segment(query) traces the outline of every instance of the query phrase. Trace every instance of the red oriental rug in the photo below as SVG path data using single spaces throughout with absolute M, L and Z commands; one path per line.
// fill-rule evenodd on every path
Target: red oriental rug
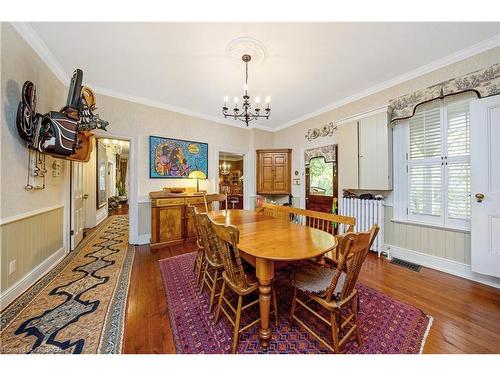
M 214 324 L 214 312 L 208 314 L 209 296 L 207 289 L 200 295 L 193 268 L 194 252 L 159 261 L 177 353 L 231 353 L 232 327 L 223 315 L 218 324 Z M 413 306 L 396 300 L 382 293 L 358 283 L 357 288 L 360 294 L 360 304 L 359 323 L 364 340 L 364 347 L 359 347 L 355 340 L 350 340 L 343 348 L 343 353 L 354 354 L 414 354 L 421 353 L 428 332 L 432 323 L 432 318 Z M 267 352 L 280 354 L 291 353 L 330 353 L 321 343 L 297 324 L 289 328 L 289 314 L 293 290 L 286 278 L 278 275 L 275 281 L 278 294 L 279 316 L 279 326 L 272 326 L 272 338 Z M 260 353 L 258 324 L 240 335 L 238 353 L 245 354 Z M 299 314 L 319 333 L 330 341 L 331 335 L 329 327 L 311 314 L 299 310 Z M 250 308 L 242 316 L 242 327 L 259 315 L 258 303 L 255 309 Z

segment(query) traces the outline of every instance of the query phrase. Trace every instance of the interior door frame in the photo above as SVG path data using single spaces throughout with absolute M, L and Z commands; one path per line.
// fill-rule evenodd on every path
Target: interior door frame
M 74 197 L 73 195 L 74 191 L 73 184 L 75 163 L 80 163 L 75 161 L 69 161 L 69 171 L 70 177 L 69 181 L 70 185 L 70 205 L 69 212 L 70 212 L 69 219 L 69 225 L 70 229 L 69 236 L 69 251 L 74 251 L 79 244 L 74 244 L 74 239 L 75 233 L 72 234 L 71 231 L 75 229 L 73 226 L 76 222 L 75 217 L 75 213 L 76 215 L 74 204 L 73 206 L 74 201 Z M 83 211 L 85 214 L 85 206 L 86 200 L 85 195 L 82 191 L 83 196 L 82 199 L 84 200 L 83 205 Z M 85 177 L 82 172 L 82 185 Z M 82 171 L 83 172 L 83 168 Z
M 129 244 L 135 244 L 139 243 L 138 238 L 138 189 L 137 166 L 137 152 L 136 148 L 138 143 L 138 137 L 132 137 L 100 130 L 93 131 L 96 138 L 104 138 L 121 140 L 129 142 L 129 156 L 127 166 L 127 170 L 129 185 L 129 195 L 128 199 L 129 205 L 129 209 L 128 213 L 129 219 Z M 69 252 L 71 243 L 70 232 L 70 215 L 72 215 L 70 182 L 71 180 L 69 163 L 67 163 L 64 174 L 67 181 L 64 197 L 66 203 L 65 207 L 67 207 L 65 214 L 64 226 L 66 229 L 64 232 L 65 244 L 66 252 Z
M 226 148 L 225 146 L 221 148 L 215 148 L 216 156 L 215 158 L 216 162 L 212 168 L 212 172 L 214 177 L 215 191 L 216 193 L 220 193 L 218 180 L 219 176 L 219 158 L 220 152 L 239 154 L 243 155 L 243 177 L 244 175 L 243 184 L 243 208 L 248 210 L 250 206 L 249 183 L 249 177 L 248 179 L 250 169 L 249 166 L 248 150 Z M 254 182 L 255 180 L 255 173 L 254 175 Z
M 294 198 L 299 198 L 300 202 L 299 207 L 305 209 L 306 207 L 306 189 L 305 158 L 304 154 L 306 150 L 328 146 L 332 145 L 337 147 L 337 187 L 339 197 L 340 195 L 340 184 L 338 178 L 338 148 L 339 146 L 338 141 L 335 137 L 331 137 L 333 138 L 327 140 L 319 143 L 313 143 L 309 146 L 300 148 L 300 179 L 301 183 L 300 188 L 300 192 L 301 196 L 297 197 L 294 196 Z M 292 192 L 293 190 L 293 183 L 292 185 Z M 292 178 L 293 181 L 293 175 Z

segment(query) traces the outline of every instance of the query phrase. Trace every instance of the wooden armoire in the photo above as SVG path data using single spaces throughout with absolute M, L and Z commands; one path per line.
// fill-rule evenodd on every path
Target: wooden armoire
M 291 194 L 291 149 L 268 149 L 264 150 L 256 150 L 257 162 L 257 194 L 262 195 L 287 195 Z

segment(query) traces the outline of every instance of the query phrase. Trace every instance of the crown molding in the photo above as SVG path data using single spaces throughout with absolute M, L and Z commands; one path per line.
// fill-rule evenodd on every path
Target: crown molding
M 242 129 L 258 129 L 273 132 L 274 128 L 264 125 L 255 123 L 251 124 L 247 127 L 243 127 L 240 121 L 234 122 L 228 119 L 224 119 L 213 116 L 200 113 L 165 103 L 156 101 L 146 98 L 131 95 L 95 85 L 88 84 L 96 93 L 140 104 L 152 107 L 166 110 L 209 121 L 220 124 L 236 127 Z M 12 22 L 11 24 L 21 36 L 33 49 L 54 74 L 66 88 L 69 84 L 70 78 L 65 72 L 62 66 L 50 50 L 30 24 L 25 22 Z
M 70 78 L 66 73 L 60 63 L 30 24 L 25 22 L 11 22 L 11 24 L 14 28 L 21 36 L 33 49 L 39 56 L 42 60 L 60 81 L 66 86 L 68 86 Z
M 297 124 L 381 91 L 431 72 L 496 47 L 500 47 L 500 34 L 499 34 L 447 56 L 366 89 L 290 121 L 277 127 L 273 127 L 255 123 L 243 128 L 240 123 L 197 112 L 145 98 L 131 95 L 110 89 L 89 84 L 96 93 L 152 107 L 171 111 L 225 125 L 237 127 L 241 129 L 258 129 L 273 132 L 277 132 Z M 64 85 L 68 87 L 70 77 L 65 72 L 62 66 L 33 28 L 27 22 L 12 22 L 11 24 L 17 31 L 35 51 L 55 75 Z
M 391 79 L 383 82 L 326 106 L 297 118 L 275 128 L 274 131 L 276 132 L 295 125 L 299 123 L 358 100 L 389 88 L 439 69 L 468 58 L 493 48 L 500 47 L 500 34 L 497 35 L 454 53 Z

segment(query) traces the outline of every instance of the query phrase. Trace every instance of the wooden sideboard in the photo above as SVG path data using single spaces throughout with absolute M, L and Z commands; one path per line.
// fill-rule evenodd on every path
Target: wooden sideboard
M 290 194 L 291 192 L 291 149 L 269 149 L 267 150 L 257 150 L 257 194 L 267 195 Z
M 149 195 L 151 199 L 151 248 L 155 248 L 182 243 L 182 242 L 195 239 L 195 232 L 193 218 L 188 213 L 187 206 L 192 205 L 196 207 L 201 211 L 205 211 L 204 199 L 202 195 L 188 194 L 178 194 L 162 191 L 152 192 Z

